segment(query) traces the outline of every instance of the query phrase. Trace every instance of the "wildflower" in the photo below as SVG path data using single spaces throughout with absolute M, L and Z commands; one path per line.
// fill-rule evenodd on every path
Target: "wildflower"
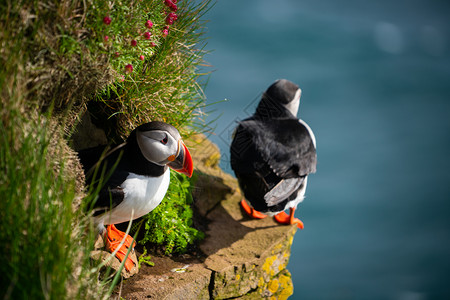
M 119 52 L 115 52 L 114 55 L 116 58 L 120 56 Z
M 148 40 L 151 38 L 151 33 L 149 32 L 145 32 L 144 34 L 144 38 Z
M 168 16 L 173 19 L 174 19 L 175 22 L 178 18 L 177 14 L 173 12 L 170 12 Z
M 120 82 L 123 82 L 125 80 L 125 76 L 123 75 L 121 75 L 121 77 L 119 79 Z
M 145 57 L 142 55 L 141 56 L 140 54 L 139 59 L 143 61 Z
M 171 25 L 176 21 L 178 17 L 175 13 L 171 12 L 172 13 L 169 13 L 166 19 L 166 24 Z
M 104 35 L 104 41 L 107 42 L 108 42 L 109 38 L 110 37 L 106 35 L 105 37 Z
M 162 36 L 165 37 L 169 34 L 169 31 L 167 27 L 163 29 L 162 32 Z
M 103 23 L 107 25 L 110 25 L 111 21 L 112 21 L 110 17 L 109 16 L 105 16 L 103 19 Z
M 149 29 L 151 29 L 153 25 L 153 22 L 149 20 L 147 20 L 145 24 L 145 26 Z
M 150 45 L 152 47 L 156 47 L 156 44 L 153 42 L 151 42 Z
M 174 19 L 173 19 L 168 16 L 166 19 L 166 24 L 171 25 L 174 23 Z
M 131 64 L 127 64 L 125 67 L 125 73 L 129 74 L 130 73 L 133 71 L 133 66 Z
M 165 0 L 164 2 L 166 6 L 168 6 L 171 10 L 176 12 L 178 8 L 177 9 L 176 1 L 172 0 Z
M 131 46 L 133 46 L 133 47 L 137 45 L 137 41 L 136 40 L 132 40 L 131 42 Z

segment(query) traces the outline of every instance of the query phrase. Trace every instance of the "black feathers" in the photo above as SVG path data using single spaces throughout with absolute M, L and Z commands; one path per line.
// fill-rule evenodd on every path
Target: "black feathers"
M 315 172 L 316 160 L 316 155 L 313 142 L 307 129 L 296 119 L 274 119 L 266 122 L 254 120 L 247 120 L 240 123 L 242 130 L 246 132 L 256 147 L 262 158 L 276 175 L 285 178 L 290 178 L 302 176 Z M 236 136 L 241 133 L 237 132 Z

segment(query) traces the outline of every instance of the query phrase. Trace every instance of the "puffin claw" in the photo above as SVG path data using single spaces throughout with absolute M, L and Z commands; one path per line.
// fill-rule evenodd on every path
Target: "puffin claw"
M 119 230 L 113 225 L 108 225 L 106 230 L 105 237 L 105 242 L 107 251 L 113 253 L 119 246 L 123 239 L 125 239 L 124 243 L 118 250 L 115 255 L 119 260 L 121 262 L 126 258 L 125 264 L 124 264 L 127 271 L 131 271 L 135 264 L 131 258 L 127 256 L 128 250 L 131 246 L 134 250 L 136 243 L 132 237 L 123 232 Z
M 249 217 L 256 219 L 262 219 L 268 216 L 256 210 L 249 206 L 245 200 L 246 199 L 242 199 L 240 203 L 241 206 Z

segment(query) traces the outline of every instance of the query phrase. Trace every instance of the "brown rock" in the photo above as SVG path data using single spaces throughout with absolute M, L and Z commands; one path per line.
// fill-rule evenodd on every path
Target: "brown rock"
M 121 263 L 116 257 L 111 255 L 112 254 L 103 250 L 93 250 L 90 255 L 91 259 L 98 262 L 99 261 L 104 264 L 100 269 L 100 273 L 104 276 L 115 275 L 121 267 Z M 121 276 L 126 279 L 131 277 L 139 272 L 138 266 L 138 262 L 135 250 L 131 250 L 129 256 L 133 261 L 136 265 L 129 271 L 127 271 L 124 266 L 121 271 Z

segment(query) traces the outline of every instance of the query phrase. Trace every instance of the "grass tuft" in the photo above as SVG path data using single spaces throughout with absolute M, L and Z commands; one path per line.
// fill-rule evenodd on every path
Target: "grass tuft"
M 65 163 L 57 158 L 66 156 L 52 140 L 56 133 L 47 117 L 28 118 L 10 108 L 8 118 L 3 118 L 0 124 L 0 184 L 0 194 L 3 195 L 0 204 L 0 240 L 4 261 L 0 266 L 1 282 L 0 295 L 5 299 L 101 299 L 106 296 L 103 283 L 99 282 L 89 260 L 89 253 L 95 236 L 90 229 L 90 221 L 79 212 L 73 210 L 73 202 L 76 197 L 75 180 L 69 180 L 65 175 Z
M 165 121 L 182 130 L 184 135 L 188 134 L 193 130 L 201 131 L 203 123 L 203 109 L 205 98 L 200 81 L 200 66 L 204 64 L 203 57 L 206 53 L 204 36 L 205 22 L 200 19 L 209 7 L 209 0 L 195 4 L 191 1 L 178 1 L 177 19 L 171 25 L 167 25 L 166 19 L 171 12 L 162 0 L 138 2 L 131 8 L 124 1 L 122 6 L 106 7 L 105 1 L 100 1 L 89 24 L 92 28 L 93 38 L 88 46 L 109 56 L 109 62 L 116 77 L 115 81 L 96 96 L 98 110 L 105 114 L 104 118 L 115 122 L 116 133 L 123 138 L 138 124 L 154 120 Z M 103 22 L 105 15 L 111 19 L 109 26 Z M 150 29 L 145 25 L 149 20 L 153 24 Z M 148 40 L 144 36 L 145 32 L 152 34 Z M 126 66 L 132 66 L 132 72 L 127 72 Z M 166 37 L 162 32 L 167 28 L 168 32 Z M 136 46 L 132 46 L 132 41 L 136 41 Z M 139 60 L 142 54 L 145 60 Z M 104 42 L 107 35 L 108 41 Z

